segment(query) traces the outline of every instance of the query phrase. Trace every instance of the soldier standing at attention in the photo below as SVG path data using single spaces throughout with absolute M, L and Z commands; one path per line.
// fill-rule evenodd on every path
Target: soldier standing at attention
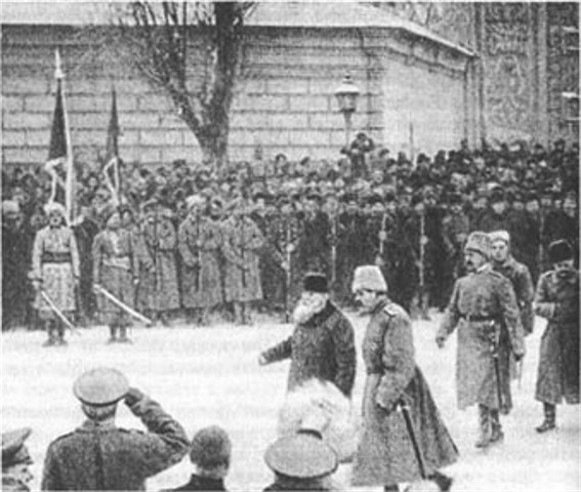
M 49 225 L 39 231 L 34 242 L 32 258 L 32 272 L 33 284 L 37 293 L 36 305 L 39 312 L 40 319 L 44 321 L 48 335 L 48 339 L 43 346 L 66 345 L 64 334 L 65 328 L 63 322 L 55 312 L 55 307 L 64 315 L 75 313 L 76 303 L 75 289 L 78 284 L 80 272 L 79 259 L 76 241 L 72 230 L 65 223 L 66 210 L 61 204 L 54 202 L 44 207 L 49 219 Z M 41 289 L 54 304 L 52 308 L 41 295 Z
M 495 231 L 490 234 L 492 250 L 491 251 L 493 270 L 502 274 L 511 281 L 515 294 L 518 306 L 520 310 L 521 320 L 525 336 L 531 334 L 533 330 L 534 318 L 532 303 L 534 296 L 534 288 L 530 272 L 525 265 L 515 260 L 511 253 L 510 243 L 511 239 L 508 231 Z
M 544 421 L 536 430 L 541 433 L 554 429 L 556 425 L 556 405 L 564 401 L 570 404 L 579 404 L 579 272 L 574 266 L 574 251 L 566 241 L 560 240 L 550 244 L 548 253 L 553 269 L 543 274 L 539 280 L 534 302 L 536 314 L 548 319 L 546 330 L 542 337 L 535 398 L 543 403 L 544 413 Z
M 126 377 L 117 370 L 108 368 L 97 368 L 82 374 L 75 382 L 73 390 L 87 419 L 81 427 L 56 439 L 49 445 L 45 459 L 42 482 L 42 490 L 99 490 L 145 490 L 145 480 L 179 462 L 187 452 L 189 443 L 183 427 L 163 410 L 160 405 L 135 388 L 130 388 Z M 141 420 L 148 432 L 120 429 L 115 424 L 117 405 L 121 399 L 125 401 L 131 412 Z
M 510 281 L 501 274 L 492 270 L 489 260 L 491 248 L 489 235 L 477 230 L 469 236 L 464 249 L 465 261 L 468 274 L 456 281 L 450 302 L 440 325 L 436 339 L 439 348 L 443 348 L 447 337 L 458 327 L 457 361 L 456 372 L 458 405 L 461 410 L 477 403 L 479 408 L 480 436 L 475 447 L 485 448 L 503 438 L 499 413 L 507 414 L 512 406 L 510 386 L 510 357 L 511 351 L 518 362 L 524 355 L 524 339 L 518 306 Z
M 106 221 L 106 228 L 96 236 L 92 246 L 93 266 L 93 279 L 95 283 L 103 288 L 127 306 L 133 308 L 135 296 L 134 287 L 138 280 L 137 269 L 131 234 L 128 230 L 121 228 L 121 219 L 118 211 L 114 209 Z M 110 334 L 109 343 L 130 343 L 131 341 L 127 336 L 127 328 L 132 324 L 128 313 L 100 294 L 98 300 L 104 322 L 109 326 Z

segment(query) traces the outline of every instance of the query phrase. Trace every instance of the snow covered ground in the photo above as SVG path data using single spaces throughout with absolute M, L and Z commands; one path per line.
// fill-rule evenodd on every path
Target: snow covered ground
M 234 443 L 232 468 L 226 483 L 230 490 L 260 490 L 270 482 L 272 477 L 263 460 L 264 449 L 274 440 L 277 411 L 284 399 L 288 362 L 262 367 L 257 364 L 258 353 L 290 334 L 293 327 L 262 319 L 253 328 L 224 325 L 202 328 L 179 326 L 168 328 L 134 329 L 134 345 L 105 345 L 108 334 L 105 326 L 82 330 L 80 337 L 70 333 L 68 348 L 43 348 L 44 333 L 19 331 L 2 334 L 2 429 L 7 430 L 27 425 L 34 429 L 28 444 L 35 463 L 31 469 L 35 476 L 32 489 L 39 489 L 44 453 L 50 441 L 72 430 L 84 420 L 79 405 L 72 393 L 72 384 L 79 373 L 96 366 L 113 366 L 126 373 L 132 385 L 138 387 L 160 402 L 166 410 L 180 421 L 191 435 L 199 428 L 212 424 L 222 425 L 229 433 Z M 579 406 L 558 407 L 558 431 L 539 436 L 533 429 L 542 419 L 541 405 L 533 399 L 540 337 L 545 323 L 538 318 L 534 334 L 527 339 L 527 354 L 521 388 L 513 387 L 515 408 L 510 416 L 504 418 L 505 439 L 503 443 L 485 452 L 476 450 L 473 445 L 477 436 L 476 409 L 461 413 L 456 409 L 454 371 L 456 347 L 454 335 L 443 350 L 438 350 L 433 340 L 439 316 L 434 316 L 434 320 L 414 322 L 417 360 L 430 384 L 432 392 L 461 452 L 460 461 L 446 471 L 455 478 L 454 491 L 484 491 L 580 491 Z M 189 461 L 185 458 L 182 463 L 148 481 L 148 491 L 186 483 L 190 471 Z M 118 425 L 139 428 L 140 424 L 122 404 L 118 414 Z M 359 407 L 365 374 L 360 357 L 353 403 Z M 356 328 L 359 348 L 367 319 L 349 314 Z

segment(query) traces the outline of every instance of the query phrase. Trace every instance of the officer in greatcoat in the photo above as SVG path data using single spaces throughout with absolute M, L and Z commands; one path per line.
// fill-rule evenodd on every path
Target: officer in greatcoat
M 126 377 L 117 370 L 108 368 L 97 368 L 84 373 L 76 380 L 73 389 L 75 396 L 80 400 L 82 410 L 87 419 L 81 427 L 54 440 L 48 447 L 43 468 L 42 490 L 94 490 L 98 491 L 113 490 L 145 490 L 145 480 L 179 462 L 187 452 L 190 443 L 182 426 L 163 410 L 160 405 L 135 388 L 130 388 Z M 148 431 L 128 430 L 117 427 L 115 421 L 117 406 L 122 399 L 131 411 L 141 421 Z
M 264 365 L 290 358 L 291 362 L 287 389 L 291 391 L 305 382 L 314 378 L 334 383 L 345 396 L 350 397 L 355 380 L 356 356 L 353 327 L 349 321 L 329 299 L 329 290 L 325 275 L 316 272 L 305 275 L 303 293 L 293 313 L 293 320 L 297 323 L 293 334 L 282 342 L 262 353 L 259 358 L 259 364 Z
M 250 309 L 250 303 L 264 298 L 260 278 L 259 262 L 260 258 L 259 253 L 265 245 L 265 238 L 256 224 L 250 217 L 243 201 L 235 200 L 230 205 L 232 214 L 223 224 L 223 231 L 222 252 L 225 259 L 225 273 L 224 277 L 225 301 L 233 304 L 236 324 L 251 324 Z
M 451 480 L 437 470 L 457 461 L 458 452 L 440 416 L 426 381 L 415 362 L 414 347 L 410 318 L 406 312 L 387 297 L 388 286 L 378 266 L 360 266 L 355 272 L 352 288 L 365 313 L 372 315 L 365 334 L 362 348 L 367 374 L 363 399 L 363 429 L 353 468 L 353 484 L 357 486 L 384 486 L 384 490 L 398 490 L 398 483 L 414 481 L 428 477 L 443 481 Z M 412 424 L 408 429 L 404 414 L 400 413 L 403 406 Z M 415 437 L 417 449 L 413 442 Z
M 55 307 L 65 316 L 71 316 L 77 310 L 75 289 L 78 285 L 80 270 L 78 251 L 75 237 L 72 229 L 66 226 L 65 219 L 66 213 L 65 209 L 61 204 L 54 202 L 46 205 L 45 210 L 49 218 L 49 225 L 38 231 L 34 243 L 32 257 L 32 273 L 33 285 L 37 293 L 36 303 L 40 319 L 44 321 L 49 336 L 44 346 L 67 345 L 64 336 L 65 326 L 60 316 L 55 311 Z M 55 305 L 51 307 L 45 298 L 41 296 L 41 289 Z
M 132 235 L 127 229 L 121 228 L 121 222 L 120 213 L 113 209 L 106 220 L 106 229 L 97 234 L 92 245 L 93 267 L 93 281 L 128 307 L 134 308 L 135 294 L 135 286 L 138 281 L 137 263 Z M 103 295 L 99 294 L 98 301 L 102 321 L 109 326 L 110 334 L 109 343 L 131 343 L 127 335 L 127 329 L 132 325 L 132 319 L 128 313 Z
M 559 240 L 550 244 L 548 254 L 554 268 L 542 275 L 538 283 L 534 304 L 536 314 L 548 320 L 545 332 L 542 336 L 535 397 L 538 401 L 543 402 L 544 420 L 537 430 L 540 434 L 556 428 L 556 406 L 564 401 L 569 404 L 579 404 L 579 272 L 574 266 L 574 253 L 567 241 Z
M 534 288 L 530 272 L 524 264 L 515 260 L 511 253 L 511 237 L 508 231 L 494 231 L 490 233 L 491 245 L 491 254 L 492 266 L 494 270 L 502 274 L 510 280 L 514 290 L 521 317 L 521 321 L 525 336 L 531 334 L 533 330 L 534 318 L 532 304 L 534 296 Z
M 179 228 L 179 243 L 178 247 L 182 262 L 182 306 L 192 313 L 195 323 L 208 324 L 210 311 L 215 307 L 223 303 L 223 298 L 220 271 L 220 251 L 222 239 L 222 227 L 219 219 L 221 214 L 222 204 L 221 200 L 213 200 L 206 209 L 206 199 L 200 195 L 195 195 L 187 198 L 188 215 Z
M 32 432 L 30 428 L 24 428 L 2 433 L 2 491 L 7 492 L 14 492 L 19 491 L 24 492 L 30 490 L 29 485 L 30 481 L 34 478 L 28 467 L 33 464 L 25 442 Z
M 456 281 L 450 301 L 437 333 L 436 342 L 442 349 L 448 336 L 458 327 L 457 360 L 456 372 L 458 405 L 461 410 L 478 403 L 479 413 L 480 435 L 475 447 L 485 448 L 503 438 L 499 415 L 508 413 L 512 406 L 510 386 L 510 357 L 512 352 L 517 363 L 525 354 L 524 338 L 520 315 L 513 288 L 509 280 L 501 274 L 492 270 L 490 263 L 491 246 L 488 234 L 476 230 L 469 236 L 464 249 L 466 268 L 469 274 Z
M 163 324 L 167 324 L 170 313 L 180 307 L 180 302 L 177 273 L 176 254 L 178 242 L 177 233 L 173 224 L 171 211 L 160 204 L 155 198 L 143 205 L 145 217 L 141 224 L 140 231 L 141 238 L 138 243 L 142 249 L 138 255 L 140 276 L 139 295 L 138 302 L 141 310 L 148 311 Z

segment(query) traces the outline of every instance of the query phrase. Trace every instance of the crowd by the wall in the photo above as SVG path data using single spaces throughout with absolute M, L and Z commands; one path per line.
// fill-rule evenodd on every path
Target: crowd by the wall
M 553 240 L 566 238 L 578 253 L 579 223 L 578 219 L 579 145 L 567 149 L 563 141 L 555 142 L 551 149 L 521 143 L 493 149 L 484 142 L 479 150 L 470 150 L 464 141 L 458 150 L 438 152 L 433 158 L 420 153 L 413 161 L 402 152 L 395 156 L 360 133 L 349 148 L 343 148 L 339 159 L 317 161 L 307 158 L 291 163 L 283 153 L 268 161 L 258 148 L 253 162 L 240 162 L 218 170 L 180 160 L 154 168 L 126 163 L 121 164 L 121 223 L 135 237 L 137 261 L 147 265 L 137 278 L 136 308 L 163 321 L 184 315 L 196 323 L 206 323 L 212 311 L 243 324 L 249 322 L 250 308 L 283 314 L 297 297 L 303 273 L 322 270 L 332 281 L 333 298 L 343 305 L 351 303 L 350 277 L 357 265 L 378 263 L 389 282 L 391 298 L 409 310 L 413 305 L 445 307 L 455 279 L 461 272 L 462 245 L 470 231 L 509 230 L 513 255 L 529 268 L 535 281 L 544 267 L 547 246 Z M 34 235 L 48 223 L 44 207 L 51 195 L 61 200 L 62 188 L 54 189 L 51 175 L 42 166 L 32 169 L 4 166 L 2 179 L 3 213 L 3 287 L 4 329 L 19 325 L 36 325 L 29 276 Z M 80 256 L 80 279 L 77 291 L 80 321 L 88 324 L 98 313 L 93 286 L 93 241 L 117 205 L 112 175 L 80 168 L 76 193 L 77 217 L 72 224 Z

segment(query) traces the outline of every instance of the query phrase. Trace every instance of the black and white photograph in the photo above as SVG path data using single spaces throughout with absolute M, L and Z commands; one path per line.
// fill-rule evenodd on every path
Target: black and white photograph
M 579 266 L 580 73 L 579 2 L 191 0 L 0 1 L 1 76 L 2 294 L 1 377 L 2 491 L 130 491 L 581 492 Z

